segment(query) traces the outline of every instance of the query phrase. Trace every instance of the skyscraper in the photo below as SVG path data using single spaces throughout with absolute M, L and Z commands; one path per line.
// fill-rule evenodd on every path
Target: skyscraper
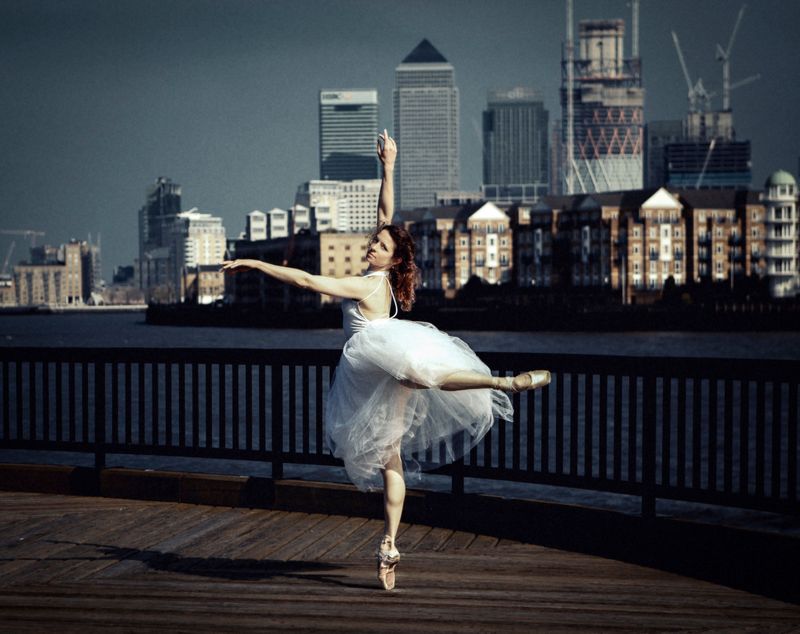
M 519 190 L 521 197 L 537 199 L 548 192 L 548 113 L 540 99 L 532 88 L 518 87 L 511 90 L 489 91 L 487 108 L 483 114 L 483 184 L 486 191 L 494 186 L 499 194 L 508 191 L 513 199 L 513 191 Z
M 566 194 L 641 189 L 643 177 L 643 115 L 644 93 L 642 86 L 640 59 L 623 57 L 624 20 L 611 20 L 582 20 L 579 24 L 579 41 L 577 54 L 570 72 L 568 59 L 562 61 L 565 70 L 561 93 L 562 113 L 563 171 L 562 186 Z M 573 114 L 569 116 L 570 77 Z M 572 135 L 572 150 L 567 146 Z
M 428 40 L 424 39 L 397 67 L 393 94 L 394 108 L 394 134 L 400 148 L 395 175 L 397 207 L 406 209 L 433 205 L 436 191 L 453 191 L 459 189 L 459 113 L 458 90 L 455 85 L 454 68 Z
M 173 231 L 181 203 L 181 187 L 167 178 L 160 176 L 148 190 L 146 202 L 139 212 L 139 256 L 137 264 L 138 287 L 145 291 L 145 297 L 149 302 L 156 293 L 160 301 L 174 301 L 174 291 L 171 287 L 174 276 L 172 254 L 171 256 Z
M 376 90 L 324 90 L 320 92 L 319 113 L 320 155 L 320 178 L 324 180 L 378 179 L 378 164 L 375 151 L 378 129 L 378 99 Z

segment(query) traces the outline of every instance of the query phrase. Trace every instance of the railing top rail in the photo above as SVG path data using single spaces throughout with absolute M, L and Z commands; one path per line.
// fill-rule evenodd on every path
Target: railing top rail
M 498 369 L 527 370 L 533 368 L 544 368 L 560 373 L 596 374 L 651 377 L 713 377 L 721 379 L 737 379 L 795 381 L 800 377 L 800 360 L 684 357 L 664 357 L 563 354 L 519 352 L 479 352 L 479 356 L 491 367 Z M 337 363 L 341 354 L 341 349 L 255 348 L 189 348 L 185 347 L 147 348 L 122 347 L 116 348 L 58 348 L 34 347 L 0 347 L 0 361 L 79 362 L 219 363 L 265 365 L 332 365 Z

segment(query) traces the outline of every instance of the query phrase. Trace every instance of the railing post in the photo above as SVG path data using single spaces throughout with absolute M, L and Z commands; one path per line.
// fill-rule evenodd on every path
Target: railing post
M 283 388 L 282 365 L 274 363 L 271 367 L 271 377 L 272 389 L 271 393 L 272 405 L 272 423 L 271 427 L 272 443 L 272 477 L 277 480 L 283 478 Z
M 451 493 L 455 496 L 460 496 L 464 494 L 464 458 L 462 457 L 452 463 L 451 474 Z
M 105 447 L 106 441 L 106 391 L 105 372 L 106 366 L 105 362 L 94 361 L 94 383 L 95 387 L 94 402 L 95 415 L 94 420 L 95 468 L 99 470 L 105 468 L 106 462 Z
M 656 428 L 657 424 L 656 389 L 656 375 L 647 374 L 644 379 L 644 388 L 642 434 L 642 504 L 641 513 L 643 518 L 654 518 L 656 503 L 655 487 L 656 473 Z

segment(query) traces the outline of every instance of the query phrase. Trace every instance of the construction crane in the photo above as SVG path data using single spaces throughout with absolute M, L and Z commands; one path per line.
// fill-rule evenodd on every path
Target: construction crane
M 696 83 L 693 84 L 683 55 L 678 37 L 674 30 L 672 33 L 672 37 L 682 70 L 688 86 L 688 99 L 690 112 L 708 111 L 710 108 L 710 102 L 714 94 L 707 91 L 703 84 L 702 79 L 698 78 Z
M 730 59 L 732 48 L 742 20 L 745 11 L 746 5 L 742 5 L 737 17 L 733 30 L 729 39 L 727 47 L 724 50 L 720 44 L 716 44 L 716 60 L 722 62 L 722 80 L 723 100 L 722 107 L 723 111 L 728 111 L 731 109 L 730 98 L 730 93 L 733 89 L 750 83 L 760 78 L 760 75 L 754 75 L 732 84 L 730 80 Z
M 31 247 L 35 247 L 36 237 L 42 237 L 46 234 L 44 232 L 33 230 L 28 229 L 16 230 L 0 229 L 0 234 L 5 235 L 21 235 L 31 239 Z
M 8 250 L 5 257 L 2 269 L 2 273 L 0 275 L 4 277 L 7 275 L 8 265 L 16 244 L 17 243 L 13 239 Z
M 704 161 L 701 171 L 695 184 L 695 189 L 700 189 L 712 154 L 714 150 L 716 144 L 717 138 L 712 138 L 709 145 Z

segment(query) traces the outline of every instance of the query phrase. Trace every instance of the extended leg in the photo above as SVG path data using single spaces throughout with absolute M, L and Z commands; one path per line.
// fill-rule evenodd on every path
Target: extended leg
M 542 370 L 524 373 L 513 377 L 495 377 L 471 371 L 462 371 L 453 373 L 447 376 L 439 386 L 441 390 L 453 391 L 469 389 L 490 388 L 505 390 L 514 392 L 541 387 L 550 383 L 550 372 Z

